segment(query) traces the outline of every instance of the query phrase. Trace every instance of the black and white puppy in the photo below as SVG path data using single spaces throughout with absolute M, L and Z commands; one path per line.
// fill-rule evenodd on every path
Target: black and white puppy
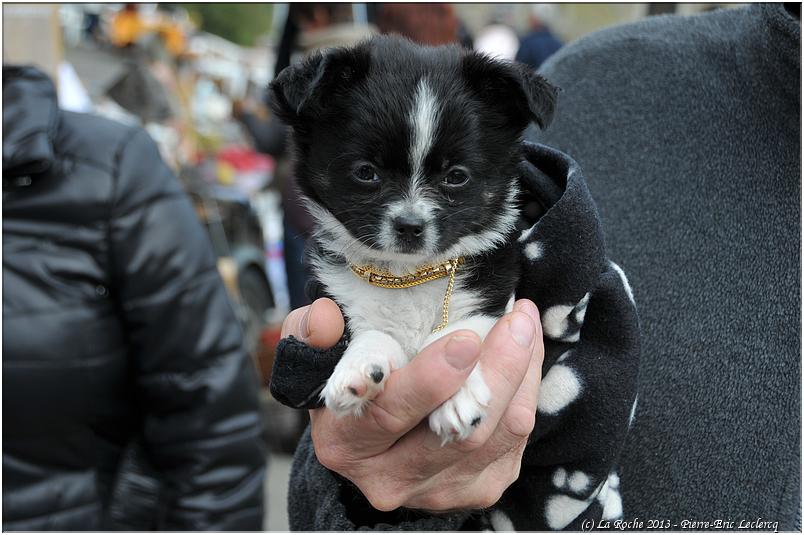
M 321 394 L 328 408 L 339 414 L 358 414 L 381 391 L 390 372 L 401 367 L 433 340 L 459 329 L 471 329 L 482 338 L 511 306 L 520 268 L 513 234 L 519 216 L 517 167 L 521 134 L 531 120 L 544 127 L 552 118 L 557 90 L 524 65 L 500 61 L 455 46 L 423 47 L 397 37 L 377 37 L 352 48 L 328 49 L 284 70 L 271 85 L 275 112 L 292 127 L 296 178 L 316 222 L 315 243 L 309 259 L 315 277 L 342 308 L 352 339 Z M 429 416 L 430 428 L 445 441 L 466 438 L 483 417 L 491 396 L 478 365 L 460 391 Z M 449 303 L 449 325 L 437 332 L 449 278 L 445 277 L 401 290 L 375 287 L 356 275 L 349 265 L 371 266 L 399 275 L 414 273 L 421 266 L 438 264 L 462 256 Z

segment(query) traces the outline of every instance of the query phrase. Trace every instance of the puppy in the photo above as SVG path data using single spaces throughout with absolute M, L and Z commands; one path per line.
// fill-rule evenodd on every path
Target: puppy
M 271 85 L 273 108 L 292 129 L 296 179 L 316 224 L 309 260 L 314 276 L 344 311 L 351 342 L 320 395 L 329 409 L 340 415 L 358 415 L 382 389 L 391 371 L 401 367 L 434 340 L 456 330 L 470 329 L 483 338 L 495 323 L 512 305 L 520 270 L 515 235 L 519 214 L 517 165 L 521 158 L 519 144 L 523 131 L 532 120 L 543 127 L 552 119 L 557 89 L 524 65 L 495 60 L 455 46 L 422 47 L 397 37 L 376 37 L 355 47 L 326 50 L 284 70 Z M 478 364 L 460 391 L 429 416 L 429 426 L 445 442 L 468 437 L 483 418 L 491 396 Z

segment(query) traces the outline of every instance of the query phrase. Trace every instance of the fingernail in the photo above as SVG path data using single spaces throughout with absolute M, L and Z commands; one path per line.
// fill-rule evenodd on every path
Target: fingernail
M 510 319 L 509 324 L 509 328 L 512 336 L 515 342 L 522 347 L 526 348 L 530 347 L 534 337 L 534 328 L 533 323 L 527 316 L 520 314 L 513 314 Z
M 517 301 L 513 310 L 525 313 L 533 320 L 534 324 L 538 323 L 540 321 L 539 314 L 537 307 L 529 300 L 524 299 Z
M 309 327 L 309 320 L 311 313 L 312 309 L 312 305 L 310 305 L 304 315 L 300 323 L 301 336 L 305 339 L 309 338 L 310 334 Z
M 449 364 L 458 370 L 463 370 L 473 365 L 479 352 L 479 346 L 477 338 L 468 336 L 454 335 L 448 342 L 445 349 L 445 358 Z

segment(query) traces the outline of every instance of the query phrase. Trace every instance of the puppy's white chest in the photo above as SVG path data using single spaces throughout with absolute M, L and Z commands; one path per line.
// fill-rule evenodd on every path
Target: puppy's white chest
M 344 309 L 352 334 L 375 329 L 389 335 L 401 345 L 408 359 L 414 356 L 435 327 L 441 323 L 443 304 L 448 282 L 447 277 L 408 288 L 392 289 L 373 286 L 355 275 L 347 266 L 331 266 L 326 272 L 319 274 L 328 291 Z M 454 322 L 470 313 L 476 301 L 461 286 L 457 279 L 450 301 L 449 312 L 450 322 Z

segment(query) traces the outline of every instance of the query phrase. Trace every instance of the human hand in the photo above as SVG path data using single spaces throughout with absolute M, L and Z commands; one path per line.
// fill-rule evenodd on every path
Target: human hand
M 445 336 L 427 347 L 408 364 L 390 374 L 383 392 L 376 397 L 360 418 L 348 416 L 339 418 L 324 408 L 310 411 L 313 444 L 320 463 L 352 481 L 377 510 L 389 511 L 402 506 L 438 512 L 489 507 L 498 501 L 502 494 L 519 476 L 522 454 L 534 425 L 544 350 L 538 310 L 531 301 L 516 301 L 514 310 L 498 321 L 482 343 L 474 332 L 462 330 Z M 492 400 L 486 417 L 468 439 L 441 447 L 440 440 L 427 426 L 426 417 L 457 391 L 478 361 L 482 363 L 484 377 L 492 393 Z M 314 347 L 325 348 L 334 345 L 343 333 L 344 323 L 339 308 L 330 299 L 319 299 L 310 306 L 294 310 L 284 321 L 282 337 L 292 335 Z

